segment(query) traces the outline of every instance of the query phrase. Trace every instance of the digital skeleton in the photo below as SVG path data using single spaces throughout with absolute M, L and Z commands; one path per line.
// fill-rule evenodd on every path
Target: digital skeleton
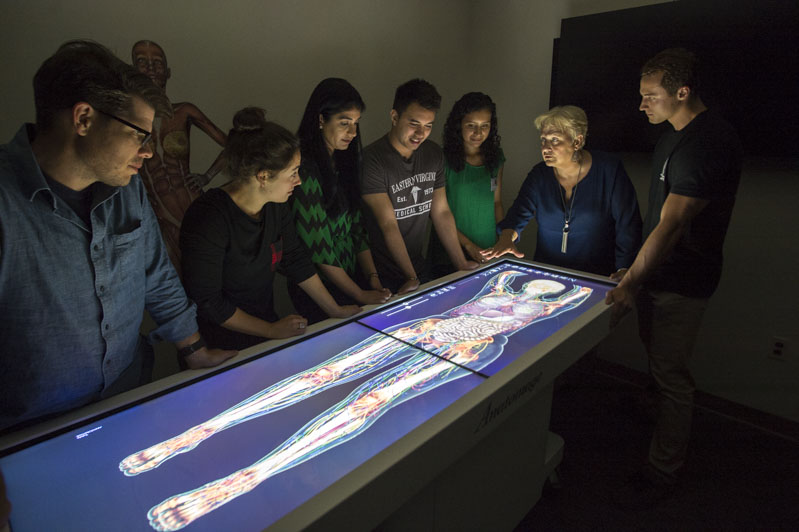
M 188 452 L 212 435 L 238 424 L 289 406 L 329 388 L 377 371 L 398 360 L 402 362 L 376 375 L 357 387 L 345 398 L 309 422 L 283 443 L 252 465 L 195 489 L 169 498 L 151 508 L 148 514 L 151 526 L 158 531 L 178 530 L 233 499 L 250 491 L 270 477 L 304 462 L 359 435 L 391 408 L 441 385 L 484 368 L 500 356 L 509 336 L 531 324 L 576 308 L 591 295 L 591 288 L 578 286 L 559 296 L 553 297 L 565 289 L 564 285 L 553 280 L 537 279 L 527 282 L 518 293 L 510 287 L 511 280 L 523 273 L 510 269 L 491 278 L 471 300 L 440 315 L 423 318 L 392 327 L 387 334 L 376 334 L 314 367 L 286 378 L 254 395 L 209 420 L 165 441 L 130 455 L 118 465 L 125 476 L 133 476 L 153 469 L 178 454 Z

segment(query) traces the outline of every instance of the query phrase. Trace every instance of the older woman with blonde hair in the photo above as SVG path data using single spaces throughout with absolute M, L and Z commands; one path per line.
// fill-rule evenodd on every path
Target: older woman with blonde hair
M 540 146 L 543 160 L 530 171 L 506 217 L 497 226 L 500 235 L 496 245 L 483 251 L 484 258 L 489 259 L 509 253 L 522 257 L 515 244 L 531 218 L 535 218 L 538 225 L 536 248 L 533 260 L 562 267 L 616 277 L 620 277 L 633 261 L 641 242 L 641 218 L 634 188 L 620 160 L 612 155 L 595 150 L 590 152 L 584 148 L 588 126 L 586 114 L 580 107 L 568 105 L 554 108 L 534 119 L 536 127 L 540 132 Z

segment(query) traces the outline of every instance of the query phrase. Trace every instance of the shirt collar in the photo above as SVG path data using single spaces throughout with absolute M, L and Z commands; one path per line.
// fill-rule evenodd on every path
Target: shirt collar
M 19 188 L 27 199 L 32 202 L 40 191 L 49 191 L 51 197 L 55 197 L 47 182 L 32 150 L 31 143 L 36 134 L 35 124 L 25 123 L 18 131 L 11 144 L 12 148 L 16 153 L 17 169 L 16 176 Z M 100 203 L 119 193 L 119 188 L 100 183 L 99 189 L 95 192 L 96 202 Z
M 22 125 L 12 141 L 10 146 L 16 156 L 14 158 L 17 167 L 14 173 L 18 184 L 19 189 L 29 201 L 33 201 L 37 193 L 43 190 L 50 190 L 31 148 L 31 141 L 35 136 L 36 132 L 34 124 L 27 123 Z

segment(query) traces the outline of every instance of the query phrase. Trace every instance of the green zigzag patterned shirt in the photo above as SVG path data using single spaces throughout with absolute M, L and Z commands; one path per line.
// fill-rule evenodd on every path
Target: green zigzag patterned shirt
M 342 268 L 352 278 L 355 274 L 357 254 L 369 248 L 366 233 L 362 225 L 362 214 L 360 208 L 350 209 L 334 219 L 329 218 L 323 206 L 323 192 L 318 178 L 307 175 L 302 177 L 302 184 L 294 189 L 292 196 L 292 210 L 294 215 L 297 233 L 311 252 L 311 257 L 314 264 L 325 264 Z

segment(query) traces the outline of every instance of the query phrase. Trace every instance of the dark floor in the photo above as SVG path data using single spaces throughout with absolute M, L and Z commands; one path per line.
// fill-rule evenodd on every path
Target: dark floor
M 690 452 L 677 493 L 647 510 L 621 510 L 614 495 L 643 464 L 652 426 L 623 406 L 640 391 L 642 382 L 622 368 L 592 357 L 586 357 L 557 381 L 550 429 L 565 439 L 564 457 L 559 469 L 560 487 L 547 486 L 541 499 L 515 531 L 543 530 L 799 530 L 799 442 L 794 431 L 797 424 L 777 424 L 783 435 L 774 432 L 773 418 L 761 416 L 768 431 L 729 416 L 728 412 L 739 413 L 740 407 L 725 410 L 718 400 L 698 398 Z M 713 405 L 713 411 L 702 403 Z

